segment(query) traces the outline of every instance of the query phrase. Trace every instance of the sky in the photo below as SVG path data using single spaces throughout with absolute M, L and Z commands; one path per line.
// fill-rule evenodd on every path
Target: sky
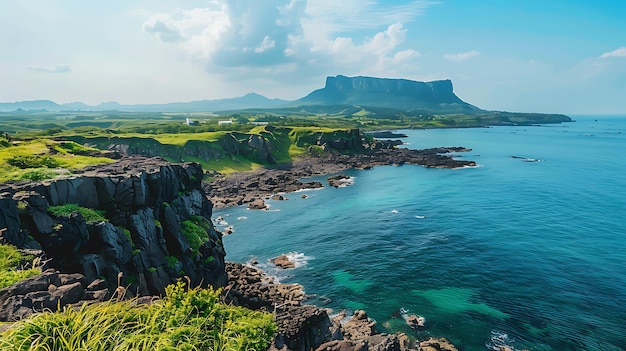
M 626 1 L 602 0 L 371 0 L 215 0 L 211 1 L 121 0 L 98 1 L 52 0 L 1 0 L 0 5 L 0 102 L 46 99 L 61 103 L 80 101 L 91 105 L 112 101 L 124 104 L 173 102 L 236 97 L 253 92 L 272 98 L 291 100 L 300 98 L 324 86 L 326 76 L 338 75 L 412 79 L 422 81 L 452 79 L 455 92 L 461 99 L 484 109 L 510 111 L 579 114 L 626 114 Z

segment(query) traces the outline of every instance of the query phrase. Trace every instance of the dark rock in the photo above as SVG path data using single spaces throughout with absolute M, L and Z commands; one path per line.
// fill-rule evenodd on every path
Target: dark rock
M 327 178 L 328 184 L 332 187 L 338 188 L 341 187 L 345 187 L 353 184 L 352 178 L 349 176 L 344 174 L 341 174 L 337 175 L 331 176 Z
M 276 195 L 273 195 L 271 199 L 277 201 L 283 201 L 288 199 L 282 195 L 278 194 L 274 194 Z
M 201 186 L 203 172 L 199 164 L 191 163 L 175 165 L 161 159 L 125 158 L 113 164 L 88 167 L 68 177 L 40 182 L 0 184 L 0 227 L 5 228 L 0 235 L 4 241 L 20 248 L 40 248 L 50 260 L 47 264 L 60 272 L 63 284 L 55 272 L 26 281 L 27 288 L 19 283 L 0 292 L 0 302 L 11 299 L 23 304 L 12 307 L 4 316 L 23 316 L 22 307 L 32 309 L 29 300 L 22 297 L 30 293 L 42 307 L 57 300 L 63 302 L 73 300 L 72 296 L 79 295 L 75 282 L 84 287 L 97 280 L 84 295 L 89 299 L 99 299 L 104 295 L 110 295 L 120 286 L 127 288 L 129 298 L 135 294 L 163 294 L 165 286 L 177 280 L 183 272 L 189 277 L 193 286 L 223 286 L 228 280 L 223 266 L 225 254 L 219 233 L 211 226 L 212 205 Z M 70 203 L 101 211 L 107 220 L 88 222 L 79 211 L 66 215 L 56 216 L 47 212 L 48 207 Z M 195 251 L 191 250 L 188 240 L 181 229 L 181 223 L 187 220 L 198 222 L 207 232 L 208 240 Z M 178 263 L 170 267 L 166 256 L 177 257 Z M 84 278 L 62 275 L 80 273 Z M 107 294 L 97 292 L 105 288 L 109 290 Z M 49 295 L 60 293 L 64 296 Z
M 87 286 L 86 281 L 86 279 L 83 274 L 75 273 L 73 274 L 58 274 L 59 282 L 60 280 L 60 285 L 66 285 L 73 284 L 77 282 L 81 284 L 83 287 Z

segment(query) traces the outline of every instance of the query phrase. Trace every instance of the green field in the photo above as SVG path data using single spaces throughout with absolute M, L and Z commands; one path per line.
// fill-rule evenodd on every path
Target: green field
M 333 138 L 353 138 L 349 131 L 357 128 L 361 131 L 412 128 L 449 128 L 560 122 L 564 115 L 520 114 L 503 112 L 489 112 L 467 115 L 460 114 L 438 115 L 409 114 L 398 110 L 339 105 L 322 107 L 316 106 L 267 111 L 246 110 L 226 115 L 207 113 L 187 113 L 109 112 L 66 112 L 20 111 L 0 114 L 4 136 L 0 136 L 0 182 L 11 180 L 38 180 L 52 178 L 89 165 L 113 162 L 110 151 L 162 157 L 172 162 L 198 162 L 209 172 L 227 173 L 251 170 L 289 162 L 309 154 L 321 154 L 324 144 Z M 193 125 L 184 124 L 187 119 L 193 120 Z M 219 121 L 230 121 L 226 125 Z

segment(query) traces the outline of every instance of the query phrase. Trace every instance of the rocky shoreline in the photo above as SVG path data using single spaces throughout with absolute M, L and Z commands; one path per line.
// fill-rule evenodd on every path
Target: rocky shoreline
M 403 333 L 395 334 L 381 333 L 377 328 L 377 323 L 366 315 L 366 311 L 358 310 L 349 318 L 344 310 L 334 316 L 331 310 L 305 304 L 306 296 L 300 284 L 279 284 L 259 269 L 239 263 L 227 262 L 228 283 L 223 290 L 223 301 L 255 310 L 271 311 L 278 326 L 278 332 L 274 339 L 269 351 L 306 351 L 310 350 L 323 351 L 365 351 L 369 350 L 386 351 L 458 351 L 455 347 L 443 338 L 430 338 L 422 342 L 413 340 Z
M 315 176 L 339 172 L 349 169 L 370 169 L 376 166 L 412 164 L 432 168 L 452 168 L 473 167 L 477 165 L 474 161 L 453 159 L 450 153 L 467 152 L 472 150 L 462 147 L 440 147 L 421 150 L 415 150 L 400 148 L 378 149 L 356 154 L 345 154 L 331 153 L 318 157 L 310 157 L 287 164 L 283 164 L 273 168 L 265 168 L 260 170 L 226 175 L 217 174 L 212 182 L 203 184 L 204 189 L 209 196 L 215 208 L 223 208 L 250 204 L 254 204 L 251 208 L 262 209 L 262 201 L 278 193 L 288 193 L 303 189 L 314 189 L 324 187 L 321 182 L 304 182 L 299 179 Z

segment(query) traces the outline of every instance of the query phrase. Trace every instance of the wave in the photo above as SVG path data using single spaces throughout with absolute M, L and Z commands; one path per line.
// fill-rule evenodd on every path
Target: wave
M 315 258 L 311 256 L 307 256 L 303 253 L 295 252 L 290 252 L 286 254 L 285 254 L 289 260 L 295 264 L 295 268 L 303 267 L 303 266 L 307 265 L 308 261 L 309 261 Z
M 508 336 L 508 334 L 503 332 L 493 330 L 491 331 L 490 340 L 484 345 L 488 350 L 499 351 L 503 350 L 514 351 L 520 351 L 512 346 L 516 341 Z

